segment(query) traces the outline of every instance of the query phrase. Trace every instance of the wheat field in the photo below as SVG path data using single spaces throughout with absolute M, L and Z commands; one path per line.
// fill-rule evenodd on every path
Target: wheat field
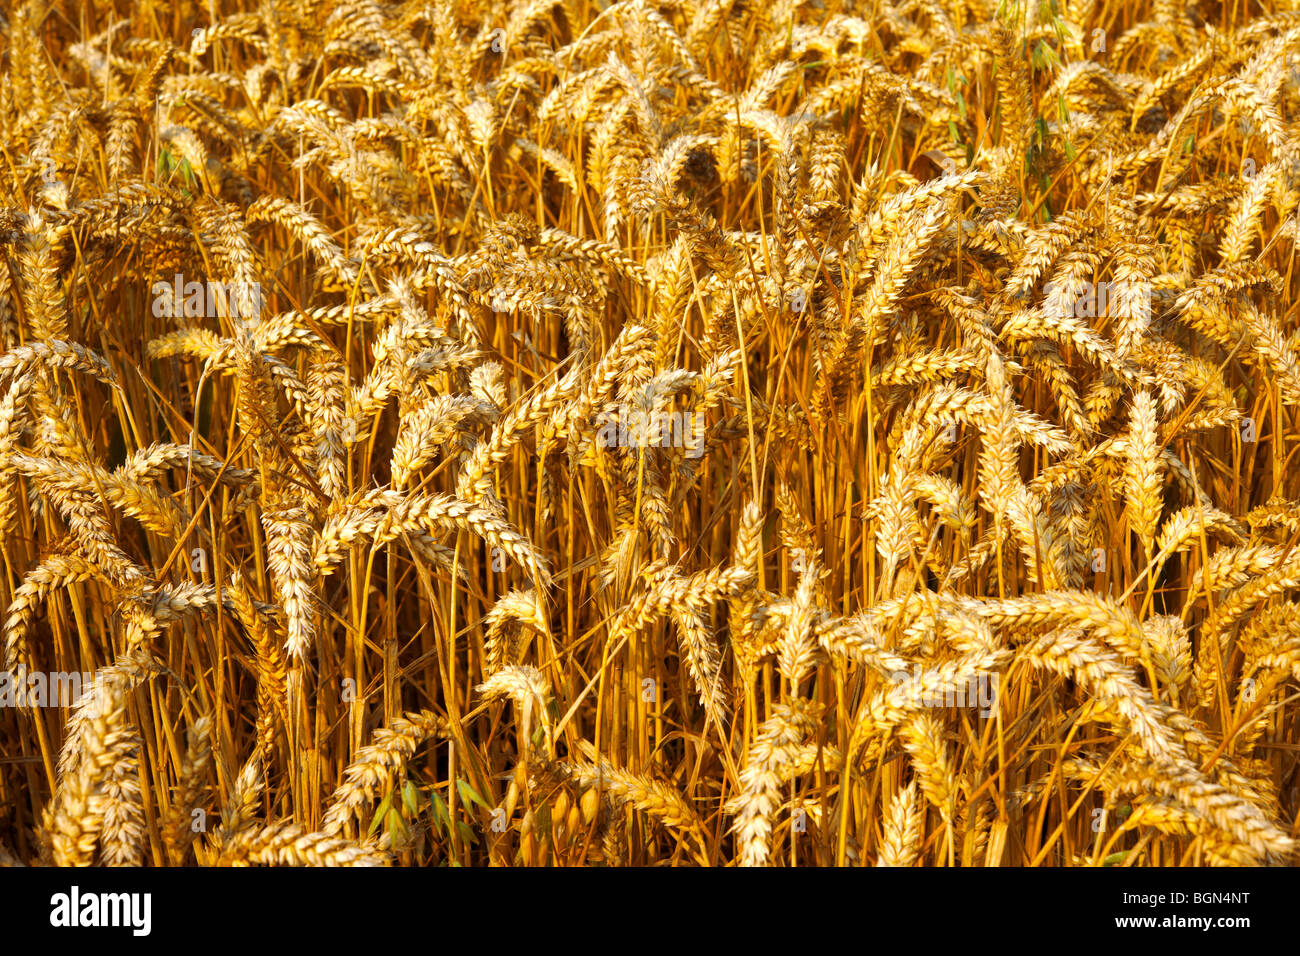
M 1300 818 L 1300 318 L 1300 6 L 1103 0 L 665 0 L 486 2 L 28 0 L 0 6 L 0 859 L 6 865 L 809 866 L 1161 866 L 1293 864 Z

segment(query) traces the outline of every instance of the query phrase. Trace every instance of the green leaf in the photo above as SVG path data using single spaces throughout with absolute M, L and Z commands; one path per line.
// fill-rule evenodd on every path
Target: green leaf
M 405 822 L 396 808 L 392 808 L 388 812 L 386 819 L 386 827 L 389 834 L 395 836 L 399 835 L 403 838 L 409 838 L 409 831 Z
M 414 784 L 409 780 L 402 786 L 402 793 L 403 803 L 408 812 L 413 816 L 419 815 L 419 794 Z
M 1046 70 L 1051 67 L 1059 64 L 1060 60 L 1055 50 L 1039 39 L 1034 45 L 1031 51 L 1031 62 L 1034 68 L 1040 70 Z
M 1103 866 L 1108 867 L 1112 866 L 1123 861 L 1128 854 L 1128 851 L 1122 851 L 1112 854 L 1103 860 Z
M 196 188 L 198 180 L 194 171 L 188 160 L 183 159 L 177 160 L 168 147 L 162 147 L 159 152 L 158 159 L 158 174 L 161 178 L 165 175 L 169 179 L 178 171 L 190 191 Z
M 393 793 L 390 791 L 384 798 L 376 810 L 374 817 L 368 831 L 368 835 L 373 835 L 377 830 L 392 805 Z
M 439 834 L 445 837 L 449 835 L 450 818 L 447 805 L 436 791 L 430 791 L 430 798 L 432 810 L 433 823 Z
M 461 839 L 471 845 L 477 845 L 478 841 L 477 836 L 472 828 L 462 821 L 457 821 L 456 826 Z
M 471 804 L 476 804 L 490 812 L 492 808 L 473 788 L 468 782 L 459 778 L 456 781 L 457 790 L 463 804 L 467 806 Z
M 187 187 L 191 190 L 197 189 L 198 180 L 193 168 L 188 159 L 183 159 L 180 164 L 179 168 Z

